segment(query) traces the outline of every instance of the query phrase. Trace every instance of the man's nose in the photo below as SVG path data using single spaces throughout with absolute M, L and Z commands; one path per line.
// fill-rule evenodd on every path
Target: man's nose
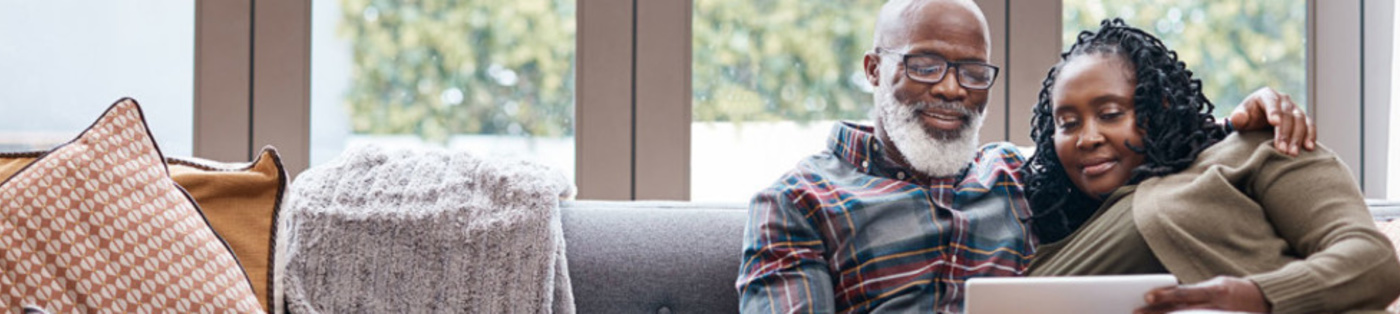
M 946 101 L 963 101 L 967 96 L 967 90 L 961 86 L 955 73 L 958 70 L 955 68 L 950 68 L 945 71 L 943 79 L 939 83 L 930 85 L 929 93 L 934 97 Z

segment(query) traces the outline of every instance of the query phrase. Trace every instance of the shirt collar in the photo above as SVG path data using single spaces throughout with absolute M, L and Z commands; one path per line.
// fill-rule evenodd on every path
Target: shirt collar
M 951 184 L 964 177 L 971 167 L 966 167 L 957 175 L 941 178 L 925 177 L 912 170 L 901 165 L 886 153 L 887 148 L 878 139 L 872 126 L 841 121 L 834 126 L 827 144 L 828 150 L 844 161 L 856 167 L 859 171 L 872 175 L 899 180 L 929 184 Z

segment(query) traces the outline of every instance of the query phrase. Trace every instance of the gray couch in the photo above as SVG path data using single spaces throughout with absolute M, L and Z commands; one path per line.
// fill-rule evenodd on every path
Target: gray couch
M 733 285 L 737 275 L 743 228 L 747 217 L 745 204 L 710 204 L 683 202 L 629 202 L 573 201 L 560 204 L 574 295 L 578 313 L 737 313 L 737 293 Z M 1400 202 L 1368 201 L 1375 219 L 1382 222 L 1400 217 Z
M 577 313 L 734 313 L 738 311 L 737 293 L 733 285 L 738 272 L 742 235 L 746 217 L 745 204 L 711 204 L 684 202 L 629 202 L 573 201 L 560 204 L 569 267 Z

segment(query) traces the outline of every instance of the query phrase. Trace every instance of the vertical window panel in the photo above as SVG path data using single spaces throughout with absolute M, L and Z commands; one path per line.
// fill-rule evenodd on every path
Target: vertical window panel
M 1391 66 L 1388 70 L 1390 77 L 1390 106 L 1388 120 L 1388 145 L 1386 154 L 1387 158 L 1386 189 L 1384 197 L 1391 200 L 1400 200 L 1400 164 L 1395 163 L 1400 160 L 1400 126 L 1393 122 L 1400 121 L 1400 96 L 1397 92 L 1400 88 L 1400 61 L 1400 49 L 1395 49 L 1395 44 L 1400 43 L 1400 23 L 1396 23 L 1396 17 L 1400 17 L 1400 6 L 1393 6 L 1395 13 L 1392 17 Z
M 1261 87 L 1268 86 L 1291 95 L 1296 103 L 1307 107 L 1306 42 L 1307 13 L 1306 0 L 1259 1 L 1234 0 L 1063 0 L 1063 40 L 1065 49 L 1073 44 L 1079 33 L 1086 30 L 1096 30 L 1103 19 L 1122 17 L 1128 24 L 1146 31 L 1161 39 L 1169 48 L 1173 49 L 1202 82 L 1204 94 L 1216 105 L 1215 116 L 1227 116 L 1244 97 Z
M 536 160 L 574 175 L 575 153 L 574 140 L 575 2 L 571 0 L 471 1 L 416 1 L 314 0 L 312 18 L 311 165 L 326 162 L 350 146 L 365 142 L 397 147 L 436 146 L 471 151 L 485 155 L 499 155 Z
M 166 155 L 191 155 L 193 142 L 194 2 L 166 0 L 162 1 L 115 0 L 111 1 L 5 1 L 5 10 L 0 10 L 0 46 L 0 151 L 47 149 L 74 138 L 119 98 L 129 96 L 139 101 L 157 143 Z
M 864 78 L 861 61 L 865 52 L 871 49 L 873 27 L 883 0 L 833 1 L 766 0 L 695 0 L 692 21 L 692 69 L 691 200 L 744 202 L 756 192 L 767 186 L 805 157 L 821 152 L 830 129 L 838 120 L 868 120 L 872 89 Z

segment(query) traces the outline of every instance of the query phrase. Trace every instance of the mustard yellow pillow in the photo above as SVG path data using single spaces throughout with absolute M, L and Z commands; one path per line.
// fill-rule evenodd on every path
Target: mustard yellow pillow
M 272 283 L 271 265 L 273 260 L 274 236 L 276 218 L 287 182 L 287 176 L 276 149 L 269 146 L 262 149 L 254 161 L 246 163 L 223 163 L 188 157 L 169 157 L 165 158 L 172 178 L 192 196 L 216 233 L 228 243 L 250 279 L 255 292 L 264 309 L 270 311 Z M 47 152 L 41 151 L 0 153 L 0 180 L 6 179 Z
M 270 311 L 272 279 L 271 269 L 276 227 L 276 218 L 287 182 L 287 176 L 276 149 L 270 146 L 262 149 L 254 161 L 246 163 L 222 163 L 193 158 L 170 157 L 166 159 L 173 179 L 190 193 L 215 231 L 229 244 L 251 281 L 254 290 L 265 309 Z
M 44 151 L 33 151 L 29 152 L 6 152 L 0 153 L 0 180 L 7 179 L 24 167 L 28 165 L 33 161 L 44 154 Z
M 190 196 L 174 183 L 151 136 L 136 101 L 124 98 L 113 105 L 96 122 L 75 139 L 33 160 L 0 184 L 0 257 L 0 301 L 11 313 L 29 307 L 56 313 L 85 312 L 258 312 L 262 310 L 248 280 L 227 245 L 216 236 Z

